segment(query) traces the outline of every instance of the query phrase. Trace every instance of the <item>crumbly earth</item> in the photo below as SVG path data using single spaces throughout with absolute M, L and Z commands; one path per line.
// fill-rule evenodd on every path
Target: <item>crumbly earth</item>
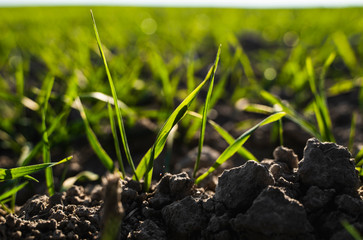
M 198 188 L 193 184 L 193 180 L 184 172 L 175 175 L 167 174 L 153 187 L 152 193 L 143 193 L 141 184 L 129 179 L 115 181 L 115 177 L 107 176 L 103 184 L 86 188 L 75 186 L 65 192 L 56 194 L 51 197 L 44 195 L 37 195 L 30 199 L 13 215 L 0 210 L 0 239 L 100 239 L 105 223 L 110 219 L 122 219 L 117 239 L 153 240 L 160 239 L 332 239 L 353 239 L 342 225 L 342 221 L 346 221 L 363 235 L 363 190 L 351 155 L 347 149 L 334 143 L 322 143 L 315 139 L 309 139 L 304 150 L 304 158 L 299 161 L 293 150 L 283 147 L 277 147 L 274 152 L 274 159 L 266 159 L 260 162 L 247 161 L 244 165 L 226 170 L 220 176 L 214 191 Z

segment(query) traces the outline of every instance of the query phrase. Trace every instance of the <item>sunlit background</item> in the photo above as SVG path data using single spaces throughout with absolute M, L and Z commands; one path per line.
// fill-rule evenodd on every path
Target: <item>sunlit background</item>
M 172 1 L 162 0 L 94 0 L 56 0 L 52 1 L 42 0 L 0 0 L 0 6 L 12 6 L 35 5 L 109 5 L 132 6 L 179 6 L 202 7 L 227 7 L 250 8 L 282 8 L 299 7 L 297 8 L 306 7 L 338 7 L 359 6 L 363 6 L 363 1 L 359 0 L 347 0 L 343 1 L 341 0 L 297 0 L 293 1 L 285 0 L 274 1 L 266 0 L 257 0 L 253 1 L 239 0 L 225 0 L 227 1 L 219 0 L 176 0 Z

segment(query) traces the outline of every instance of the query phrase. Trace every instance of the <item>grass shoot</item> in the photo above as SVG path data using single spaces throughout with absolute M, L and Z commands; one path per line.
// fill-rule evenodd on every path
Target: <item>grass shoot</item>
M 229 159 L 232 155 L 236 153 L 240 148 L 248 139 L 255 130 L 261 126 L 277 121 L 287 114 L 284 112 L 278 112 L 266 118 L 262 121 L 253 127 L 248 130 L 237 138 L 233 144 L 226 148 L 213 165 L 209 168 L 207 172 L 198 177 L 195 181 L 196 185 L 197 184 L 199 183 L 211 173 L 216 170 L 219 166 Z
M 45 164 L 51 162 L 50 149 L 46 124 L 46 117 L 48 106 L 49 96 L 50 98 L 52 88 L 54 83 L 54 77 L 46 78 L 46 79 L 44 83 L 44 86 L 46 86 L 44 90 L 44 99 L 41 110 L 42 108 L 42 121 L 43 143 L 43 161 Z M 46 182 L 48 190 L 49 195 L 52 196 L 55 192 L 53 178 L 53 173 L 51 168 L 46 168 L 45 171 Z
M 205 134 L 205 132 L 207 120 L 209 109 L 209 102 L 210 102 L 213 90 L 215 75 L 217 68 L 221 49 L 221 45 L 218 50 L 216 59 L 214 65 L 215 66 L 212 73 L 211 79 L 209 83 L 209 86 L 207 94 L 204 105 L 202 117 L 202 121 L 200 129 L 200 136 L 199 140 L 197 157 L 194 168 L 193 175 L 194 179 L 199 168 L 200 159 L 202 151 Z
M 140 162 L 136 170 L 136 176 L 134 176 L 137 180 L 144 176 L 144 186 L 145 190 L 149 190 L 151 183 L 153 166 L 155 158 L 159 156 L 165 145 L 167 138 L 169 134 L 177 123 L 186 115 L 189 108 L 195 98 L 204 85 L 206 85 L 210 80 L 214 71 L 217 66 L 214 64 L 210 69 L 208 73 L 203 82 L 198 85 L 179 105 L 173 112 L 166 121 L 163 126 L 160 130 L 158 134 L 155 142 L 149 150 L 144 156 Z M 220 58 L 218 54 L 216 58 Z
M 45 169 L 64 163 L 72 159 L 74 157 L 70 156 L 58 162 L 37 164 L 33 165 L 19 167 L 8 169 L 0 168 L 0 181 L 3 181 L 16 179 L 22 177 L 26 177 L 30 174 L 32 174 Z
M 133 162 L 128 144 L 124 125 L 121 112 L 118 103 L 118 99 L 114 83 L 112 79 L 104 53 L 102 47 L 102 45 L 98 32 L 95 19 L 92 10 L 91 11 L 91 18 L 92 16 L 94 30 L 98 46 L 104 65 L 107 76 L 111 90 L 115 108 L 116 116 L 117 121 L 120 132 L 123 145 L 127 160 L 134 174 L 136 170 Z

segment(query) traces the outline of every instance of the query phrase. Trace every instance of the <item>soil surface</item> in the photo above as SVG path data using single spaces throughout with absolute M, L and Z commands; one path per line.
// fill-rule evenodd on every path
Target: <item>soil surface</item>
M 135 239 L 139 240 L 162 239 L 313 239 L 353 239 L 341 224 L 344 219 L 363 234 L 363 189 L 351 155 L 347 149 L 334 143 L 322 143 L 313 138 L 307 141 L 303 156 L 300 162 L 293 150 L 283 147 L 277 147 L 273 153 L 274 159 L 265 159 L 259 163 L 249 160 L 243 165 L 224 170 L 215 183 L 217 173 L 204 181 L 205 188 L 198 188 L 186 172 L 173 175 L 168 173 L 164 175 L 158 183 L 154 185 L 151 193 L 143 193 L 141 184 L 130 179 L 120 180 L 116 174 L 105 177 L 102 184 L 87 187 L 75 186 L 62 193 L 57 193 L 51 197 L 44 195 L 37 195 L 30 199 L 12 215 L 0 210 L 0 239 L 99 239 L 106 230 L 105 226 L 111 221 L 122 220 L 118 239 Z

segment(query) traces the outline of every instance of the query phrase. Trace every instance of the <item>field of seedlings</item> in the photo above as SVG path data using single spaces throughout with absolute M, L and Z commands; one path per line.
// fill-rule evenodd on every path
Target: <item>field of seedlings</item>
M 174 8 L 88 7 L 29 7 L 25 8 L 0 8 L 0 239 L 295 239 L 363 239 L 363 63 L 363 8 L 278 10 Z

